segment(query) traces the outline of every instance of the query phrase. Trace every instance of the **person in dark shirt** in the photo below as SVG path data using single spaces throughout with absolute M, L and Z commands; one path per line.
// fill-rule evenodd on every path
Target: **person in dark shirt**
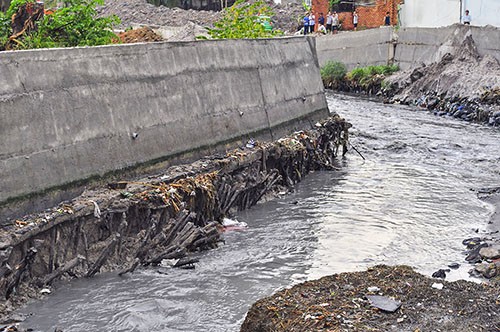
M 325 19 L 322 12 L 321 14 L 320 12 L 320 15 L 318 19 L 318 23 L 321 25 L 324 25 L 325 23 Z
M 387 26 L 390 26 L 391 24 L 390 14 L 391 13 L 387 12 L 385 18 L 384 24 Z

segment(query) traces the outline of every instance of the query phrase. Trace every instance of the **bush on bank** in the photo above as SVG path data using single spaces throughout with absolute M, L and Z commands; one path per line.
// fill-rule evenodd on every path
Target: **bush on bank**
M 97 17 L 96 6 L 104 4 L 104 0 L 64 0 L 65 6 L 43 16 L 43 20 L 37 21 L 35 29 L 25 33 L 16 39 L 10 38 L 12 35 L 11 16 L 18 12 L 20 7 L 29 3 L 35 3 L 35 0 L 13 0 L 7 12 L 0 17 L 0 49 L 26 49 L 59 47 L 92 46 L 110 44 L 118 39 L 113 32 L 113 26 L 121 22 L 117 16 L 105 17 Z
M 323 83 L 326 88 L 348 92 L 359 92 L 376 93 L 384 87 L 384 79 L 400 69 L 397 65 L 384 65 L 360 67 L 347 72 L 345 65 L 339 62 L 328 61 L 320 70 Z
M 323 82 L 324 86 L 333 89 L 337 89 L 339 85 L 345 78 L 347 72 L 347 68 L 343 63 L 339 62 L 332 61 L 328 61 L 324 66 L 320 68 L 320 72 Z

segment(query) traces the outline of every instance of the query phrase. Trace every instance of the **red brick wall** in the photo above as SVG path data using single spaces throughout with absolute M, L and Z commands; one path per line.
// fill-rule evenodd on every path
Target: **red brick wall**
M 391 25 L 397 25 L 397 6 L 402 0 L 377 0 L 376 5 L 368 7 L 359 6 L 355 9 L 358 13 L 358 28 L 373 28 L 382 26 L 384 24 L 386 12 L 390 12 L 391 20 Z M 312 9 L 317 18 L 319 17 L 319 13 L 323 12 L 325 17 L 329 10 L 329 0 L 312 0 Z M 339 13 L 339 17 L 342 22 L 342 30 L 353 30 L 352 16 L 353 17 L 352 13 L 345 12 L 343 13 Z

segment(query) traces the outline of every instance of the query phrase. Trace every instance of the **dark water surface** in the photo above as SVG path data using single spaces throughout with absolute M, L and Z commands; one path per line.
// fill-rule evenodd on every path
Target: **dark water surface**
M 350 140 L 365 157 L 366 162 L 352 150 L 347 155 L 339 172 L 315 172 L 297 186 L 294 193 L 255 207 L 238 215 L 236 219 L 248 223 L 248 229 L 225 233 L 226 244 L 215 250 L 202 253 L 195 270 L 163 270 L 168 274 L 159 274 L 156 269 L 141 270 L 122 278 L 112 274 L 104 274 L 91 279 L 78 280 L 59 288 L 44 301 L 34 303 L 21 311 L 34 313 L 23 325 L 39 331 L 52 331 L 56 325 L 66 331 L 238 331 L 246 312 L 253 302 L 279 289 L 301 281 L 339 272 L 361 270 L 376 264 L 407 264 L 428 275 L 452 262 L 464 262 L 462 240 L 485 231 L 492 207 L 476 198 L 476 189 L 500 185 L 500 133 L 498 129 L 460 122 L 453 119 L 436 117 L 426 112 L 404 107 L 381 104 L 345 95 L 328 95 L 330 109 L 338 113 L 354 124 Z M 466 263 L 461 269 L 452 272 L 446 280 L 468 278 Z

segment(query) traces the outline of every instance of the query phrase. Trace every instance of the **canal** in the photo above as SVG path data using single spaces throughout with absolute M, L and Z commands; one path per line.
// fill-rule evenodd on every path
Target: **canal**
M 339 272 L 361 270 L 376 264 L 406 264 L 427 275 L 454 262 L 460 263 L 462 267 L 448 274 L 447 280 L 467 279 L 469 266 L 464 261 L 462 239 L 486 232 L 492 207 L 477 198 L 477 190 L 500 185 L 500 133 L 498 129 L 435 116 L 428 112 L 405 106 L 386 105 L 357 97 L 335 94 L 327 94 L 329 107 L 352 123 L 351 142 L 366 160 L 352 149 L 340 163 L 338 171 L 312 173 L 293 192 L 240 213 L 234 218 L 248 224 L 247 228 L 225 232 L 225 244 L 214 250 L 197 254 L 200 261 L 194 270 L 159 268 L 145 268 L 123 278 L 113 274 L 103 274 L 91 279 L 81 279 L 61 286 L 43 301 L 30 304 L 21 312 L 33 314 L 22 325 L 38 331 L 53 331 L 55 327 L 70 331 L 238 331 L 248 309 L 258 299 L 295 283 Z

